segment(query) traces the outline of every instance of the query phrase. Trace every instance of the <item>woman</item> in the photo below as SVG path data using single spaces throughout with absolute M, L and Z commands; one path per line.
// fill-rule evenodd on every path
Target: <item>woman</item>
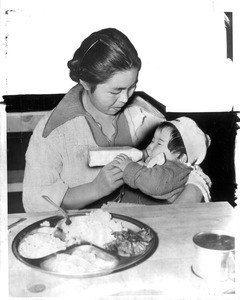
M 165 119 L 161 113 L 153 109 L 149 109 L 138 100 L 128 105 L 128 100 L 134 93 L 138 80 L 138 76 L 141 66 L 141 61 L 134 46 L 124 34 L 115 29 L 108 28 L 93 33 L 83 41 L 68 64 L 71 79 L 78 83 L 65 96 L 54 110 L 46 114 L 40 121 L 33 132 L 26 155 L 26 165 L 23 186 L 23 204 L 26 211 L 39 211 L 52 210 L 56 209 L 43 199 L 41 195 L 47 195 L 57 204 L 67 209 L 80 209 L 99 200 L 111 200 L 119 196 L 119 189 L 123 184 L 122 171 L 111 163 L 102 168 L 88 168 L 88 150 L 93 147 L 114 146 L 133 146 L 137 147 L 150 131 Z M 177 184 L 172 187 L 178 188 Z

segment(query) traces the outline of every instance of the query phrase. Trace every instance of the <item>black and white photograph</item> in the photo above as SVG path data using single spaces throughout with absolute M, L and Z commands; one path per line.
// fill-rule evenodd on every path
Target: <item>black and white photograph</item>
M 112 299 L 236 299 L 240 295 L 239 284 L 240 261 L 239 256 L 239 239 L 240 121 L 239 87 L 240 69 L 240 5 L 234 0 L 149 0 L 89 0 L 0 0 L 1 70 L 0 133 L 0 265 L 1 295 L 5 298 L 20 297 L 25 299 L 32 298 Z

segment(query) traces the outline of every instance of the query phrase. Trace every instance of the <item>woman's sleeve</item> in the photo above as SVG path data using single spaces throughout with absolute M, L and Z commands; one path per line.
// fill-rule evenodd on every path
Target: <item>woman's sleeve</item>
M 31 138 L 26 154 L 26 162 L 23 185 L 23 205 L 26 212 L 33 211 L 44 211 L 57 210 L 40 196 L 45 195 L 50 197 L 59 207 L 68 188 L 68 186 L 61 180 L 60 175 L 62 168 L 62 160 L 59 151 L 57 136 L 51 135 L 47 138 L 42 138 L 42 130 L 45 123 L 40 121 L 39 125 L 36 128 Z
M 146 140 L 147 137 L 153 134 L 157 126 L 166 120 L 164 114 L 158 110 L 152 105 L 141 98 L 141 97 L 137 96 L 131 104 L 131 105 L 127 106 L 124 113 L 128 122 L 130 132 L 132 140 L 134 145 L 138 145 L 142 142 Z
M 162 166 L 157 165 L 152 168 L 148 168 L 144 166 L 139 165 L 138 163 L 132 162 L 125 168 L 123 176 L 124 182 L 133 188 L 141 190 L 144 193 L 151 196 L 155 196 L 161 198 L 161 196 L 172 195 L 177 193 L 184 188 L 188 178 L 188 176 L 191 171 L 191 169 L 182 164 L 177 162 L 168 161 Z

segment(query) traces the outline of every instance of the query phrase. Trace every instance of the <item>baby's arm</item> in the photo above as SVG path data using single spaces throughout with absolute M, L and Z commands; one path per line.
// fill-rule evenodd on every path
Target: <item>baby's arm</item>
M 126 167 L 129 163 L 133 162 L 133 160 L 127 156 L 128 155 L 122 153 L 122 154 L 117 155 L 114 159 L 113 161 L 113 165 L 117 167 L 123 171 L 124 171 Z
M 148 168 L 137 163 L 133 162 L 129 163 L 126 167 L 123 173 L 123 181 L 131 187 L 135 189 L 140 189 L 142 192 L 155 198 L 158 198 L 169 193 L 175 193 L 177 189 L 183 190 L 188 178 L 188 176 L 191 171 L 191 169 L 182 164 L 175 161 L 167 161 L 163 166 L 156 165 L 152 168 Z

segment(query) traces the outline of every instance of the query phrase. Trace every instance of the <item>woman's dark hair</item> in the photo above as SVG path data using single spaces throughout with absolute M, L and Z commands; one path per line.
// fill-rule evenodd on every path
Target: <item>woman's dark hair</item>
M 187 154 L 186 151 L 183 140 L 177 128 L 171 123 L 167 122 L 162 122 L 158 127 L 158 129 L 169 128 L 171 133 L 171 137 L 167 146 L 168 146 L 169 151 L 173 153 L 178 153 L 179 155 L 179 159 L 183 154 Z
M 127 37 L 123 33 L 116 29 L 112 28 L 107 28 L 93 33 L 85 39 L 75 53 L 72 59 L 67 63 L 70 70 L 70 78 L 74 81 L 79 83 L 79 79 L 89 83 L 94 90 L 97 84 L 106 82 L 115 72 L 127 70 L 134 68 L 141 69 L 141 61 L 135 48 Z

